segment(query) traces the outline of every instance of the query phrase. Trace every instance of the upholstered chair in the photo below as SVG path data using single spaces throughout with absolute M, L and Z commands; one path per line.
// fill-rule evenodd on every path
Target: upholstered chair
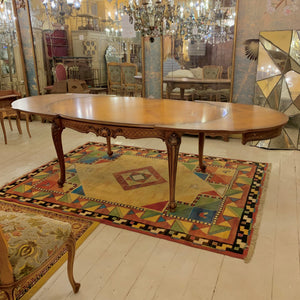
M 216 94 L 216 100 L 220 102 L 220 101 L 225 102 L 229 102 L 230 100 L 230 88 L 226 88 L 228 89 L 219 89 Z M 230 79 L 231 79 L 232 75 L 232 66 L 229 66 L 227 69 L 227 78 Z
M 68 253 L 68 263 L 67 268 L 69 280 L 75 293 L 79 290 L 80 284 L 75 282 L 73 275 L 73 266 L 75 251 L 75 240 L 72 234 L 71 226 L 69 223 L 63 222 L 39 215 L 15 212 L 0 211 L 0 291 L 4 291 L 9 300 L 15 299 L 15 289 L 23 283 L 37 275 L 41 270 L 57 260 L 57 259 L 67 247 Z
M 207 65 L 203 67 L 203 78 L 206 79 L 220 79 L 222 77 L 223 67 L 221 66 L 209 65 Z
M 121 67 L 120 63 L 115 62 L 111 62 L 107 64 L 107 68 L 108 86 L 108 94 L 118 94 L 116 95 L 122 94 L 123 90 L 122 92 L 121 72 Z
M 124 95 L 128 95 L 135 96 L 136 94 L 137 85 L 135 77 L 133 77 L 137 75 L 137 65 L 132 63 L 122 63 L 121 66 L 121 73 L 122 87 L 124 94 Z
M 60 63 L 58 63 L 55 68 L 56 81 L 60 81 L 68 79 L 67 78 L 67 73 L 66 66 L 64 64 Z
M 206 88 L 205 83 L 201 89 L 195 89 L 195 90 L 193 94 L 193 99 L 194 101 L 197 96 L 201 100 L 207 100 L 211 101 L 213 100 L 217 100 L 218 91 L 216 89 L 210 88 Z M 211 65 L 207 65 L 203 67 L 203 79 L 221 79 L 222 77 L 223 67 L 221 66 Z
M 53 85 L 47 86 L 44 88 L 47 93 L 66 93 L 67 91 L 67 77 L 68 79 L 67 72 L 67 67 L 63 64 L 62 63 L 58 63 L 55 67 L 55 71 L 54 73 L 55 77 L 55 81 Z

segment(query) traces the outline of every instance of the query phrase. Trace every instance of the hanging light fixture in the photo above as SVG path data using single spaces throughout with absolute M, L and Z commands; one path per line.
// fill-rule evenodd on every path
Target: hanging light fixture
M 180 5 L 180 12 L 177 17 L 177 34 L 184 36 L 184 39 L 193 41 L 196 40 L 213 44 L 233 39 L 233 32 L 232 28 L 234 24 L 235 16 L 235 1 L 232 1 L 231 6 L 227 7 L 223 6 L 223 1 L 219 0 L 214 1 L 202 0 L 195 3 L 191 1 L 188 5 L 184 4 Z
M 223 0 L 203 0 L 187 2 L 178 2 L 175 4 L 174 0 L 129 0 L 128 5 L 121 6 L 121 12 L 128 14 L 130 23 L 134 25 L 134 30 L 141 32 L 142 36 L 150 36 L 150 41 L 153 41 L 155 36 L 168 35 L 179 35 L 184 36 L 184 39 L 198 39 L 207 42 L 215 43 L 220 41 L 224 41 L 232 38 L 230 27 L 234 24 L 235 4 L 236 0 L 232 0 L 231 7 L 223 7 Z
M 141 32 L 142 36 L 150 36 L 152 41 L 154 41 L 154 37 L 161 36 L 165 29 L 170 29 L 170 24 L 174 22 L 175 18 L 176 7 L 173 0 L 169 1 L 159 0 L 129 0 L 128 5 L 121 7 L 121 12 L 128 14 L 129 18 L 129 22 L 134 25 L 134 30 L 140 32 Z
M 79 2 L 82 0 L 42 0 L 42 4 L 44 5 L 46 11 L 49 15 L 54 17 L 58 23 L 63 24 L 65 23 L 65 18 L 71 16 L 73 16 L 73 12 L 74 12 L 78 11 L 81 7 L 81 3 Z
M 13 14 L 12 7 L 12 3 L 9 1 L 3 1 L 0 5 L 0 43 L 6 47 L 11 47 L 15 46 L 17 42 L 15 24 L 15 18 Z

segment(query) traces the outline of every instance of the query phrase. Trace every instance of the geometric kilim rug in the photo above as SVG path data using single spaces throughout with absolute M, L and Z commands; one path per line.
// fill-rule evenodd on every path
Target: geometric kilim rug
M 106 152 L 106 145 L 101 143 L 87 143 L 65 155 L 66 169 L 66 182 L 63 188 L 59 188 L 57 182 L 60 170 L 56 160 L 49 163 L 5 186 L 0 191 L 0 198 L 67 214 L 76 215 L 96 221 L 165 239 L 239 258 L 246 258 L 248 254 L 263 188 L 270 165 L 265 163 L 204 156 L 204 161 L 207 167 L 205 174 L 198 169 L 198 156 L 193 154 L 179 153 L 176 186 L 176 197 L 177 207 L 175 212 L 169 212 L 168 207 L 169 196 L 167 151 L 147 149 L 127 146 L 112 145 L 113 156 L 109 157 Z

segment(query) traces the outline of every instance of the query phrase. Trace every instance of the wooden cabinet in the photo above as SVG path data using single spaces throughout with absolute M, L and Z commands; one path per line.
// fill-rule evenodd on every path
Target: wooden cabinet
M 78 30 L 71 33 L 72 38 L 73 56 L 76 57 L 92 57 L 92 62 L 91 66 L 92 70 L 94 83 L 93 86 L 106 86 L 107 82 L 106 66 L 105 57 L 105 51 L 108 45 L 106 33 L 90 30 Z

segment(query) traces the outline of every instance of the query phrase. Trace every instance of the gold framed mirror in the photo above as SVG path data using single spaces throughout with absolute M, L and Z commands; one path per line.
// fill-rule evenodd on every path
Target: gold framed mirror
M 105 58 L 106 51 L 109 46 L 115 48 L 121 63 L 132 63 L 137 65 L 136 77 L 142 77 L 143 52 L 142 47 L 142 33 L 138 31 L 138 27 L 134 22 L 130 24 L 130 15 L 125 13 L 125 5 L 128 11 L 131 2 L 126 0 L 111 1 L 97 0 L 91 0 L 80 2 L 80 7 L 76 6 L 78 1 L 74 1 L 68 7 L 65 0 L 46 1 L 31 0 L 30 13 L 34 39 L 38 73 L 41 93 L 49 92 L 50 87 L 57 81 L 56 74 L 56 65 L 60 63 L 66 65 L 67 76 L 73 78 L 84 80 L 93 92 L 101 92 L 101 88 L 109 85 L 107 65 Z M 224 92 L 217 96 L 230 102 L 232 89 L 234 36 L 235 30 L 235 13 L 237 6 L 238 0 L 212 0 L 188 1 L 169 1 L 176 8 L 178 4 L 183 5 L 190 5 L 194 2 L 196 14 L 200 14 L 202 5 L 207 9 L 203 15 L 207 19 L 208 41 L 210 56 L 217 56 L 217 60 L 210 59 L 207 64 L 223 64 L 222 78 L 225 82 L 220 88 Z M 190 60 L 183 62 L 183 53 L 172 53 L 172 55 L 180 57 L 179 61 L 180 67 L 197 69 L 199 62 L 199 54 L 193 55 L 192 51 L 197 52 L 199 47 L 198 42 L 194 38 L 188 42 L 190 46 Z M 189 28 L 184 35 L 178 36 L 171 41 L 172 51 L 178 48 L 180 42 L 188 34 Z M 137 87 L 135 95 L 141 95 L 141 80 L 137 80 Z M 170 10 L 166 9 L 164 13 L 168 14 Z M 57 35 L 61 35 L 65 40 L 61 39 Z M 215 20 L 211 18 L 214 12 Z M 166 72 L 163 67 L 160 72 Z M 163 31 L 164 37 L 168 33 Z M 77 63 L 79 57 L 83 59 Z M 82 64 L 86 64 L 83 71 L 83 69 Z M 167 58 L 162 53 L 163 59 Z M 162 5 L 168 3 L 162 1 Z M 227 43 L 220 43 L 221 40 Z

